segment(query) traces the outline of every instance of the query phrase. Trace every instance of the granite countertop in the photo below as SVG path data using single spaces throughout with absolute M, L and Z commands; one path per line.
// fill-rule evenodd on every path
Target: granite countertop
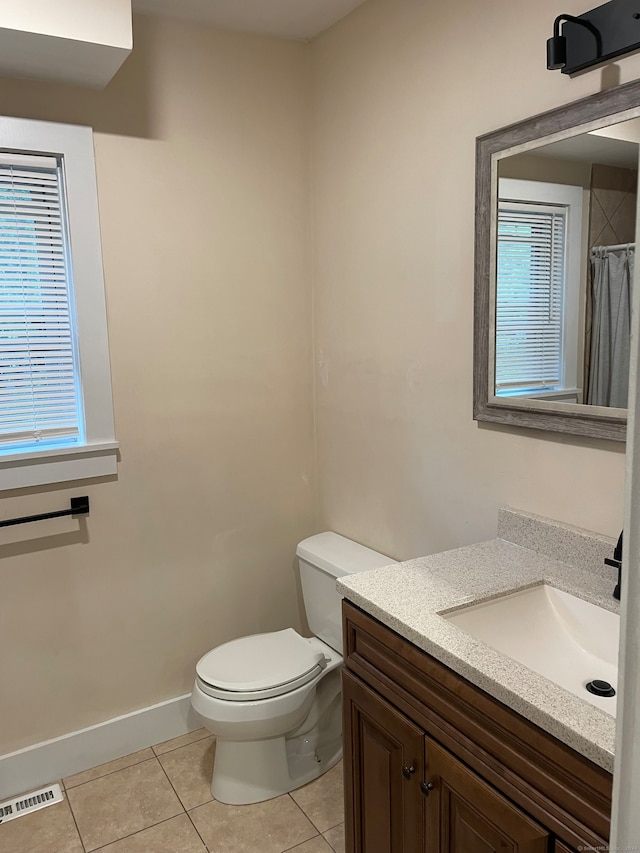
M 498 532 L 501 538 L 340 578 L 336 589 L 357 606 L 495 698 L 608 771 L 614 771 L 615 718 L 473 637 L 438 615 L 444 611 L 544 582 L 617 613 L 619 605 L 612 597 L 613 570 L 602 569 L 602 556 L 611 555 L 614 539 L 510 509 L 500 510 Z M 548 555 L 553 551 L 561 560 Z

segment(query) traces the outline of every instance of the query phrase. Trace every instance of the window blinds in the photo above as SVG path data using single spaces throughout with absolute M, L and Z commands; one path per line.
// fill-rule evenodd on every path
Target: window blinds
M 43 442 L 73 441 L 80 433 L 80 401 L 72 303 L 67 259 L 68 251 L 61 168 L 55 158 L 0 154 L 0 449 Z
M 549 388 L 562 384 L 562 307 L 565 272 L 565 254 L 567 213 L 566 208 L 544 208 L 533 205 L 511 205 L 501 203 L 498 216 L 496 343 L 496 392 Z

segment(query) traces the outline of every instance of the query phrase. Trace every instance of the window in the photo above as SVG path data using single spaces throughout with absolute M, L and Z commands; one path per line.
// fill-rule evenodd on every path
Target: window
M 562 380 L 562 311 L 565 271 L 565 248 L 567 219 L 566 208 L 556 210 L 538 205 L 516 205 L 512 203 L 501 203 L 498 213 L 496 384 L 498 390 L 528 390 L 560 387 Z
M 498 396 L 525 394 L 529 396 L 548 396 L 570 392 L 576 395 L 578 363 L 577 318 L 581 273 L 582 189 L 578 187 L 501 179 L 497 227 L 496 322 L 495 389 Z
M 10 489 L 115 473 L 117 446 L 115 442 L 92 134 L 89 128 L 3 118 L 0 122 L 0 489 Z

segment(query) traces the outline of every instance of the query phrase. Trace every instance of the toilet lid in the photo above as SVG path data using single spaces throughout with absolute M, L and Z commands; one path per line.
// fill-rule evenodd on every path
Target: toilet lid
M 273 688 L 282 688 L 275 695 L 306 683 L 312 679 L 326 667 L 326 658 L 322 651 L 312 645 L 311 641 L 300 636 L 295 630 L 289 628 L 282 631 L 254 635 L 233 640 L 214 649 L 203 656 L 196 666 L 196 674 L 203 684 L 225 693 L 242 694 L 238 699 L 249 699 L 248 694 L 267 692 L 274 696 Z

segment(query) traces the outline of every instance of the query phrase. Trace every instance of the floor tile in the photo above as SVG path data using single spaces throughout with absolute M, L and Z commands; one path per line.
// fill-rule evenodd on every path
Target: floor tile
M 288 795 L 260 803 L 243 806 L 230 806 L 213 801 L 190 812 L 190 816 L 211 853 L 283 853 L 317 835 L 317 831 Z
M 324 832 L 344 821 L 343 767 L 341 761 L 330 770 L 314 781 L 290 793 L 292 797 L 320 832 Z
M 154 757 L 153 749 L 149 748 L 134 753 L 65 778 L 63 780 L 65 788 L 69 789 L 133 765 Z
M 162 765 L 170 781 L 186 810 L 192 809 L 213 799 L 211 792 L 211 785 L 215 747 L 215 738 L 211 736 L 207 738 L 161 755 L 158 759 Z
M 285 853 L 333 853 L 332 849 L 326 841 L 320 836 L 316 836 L 316 837 L 291 849 Z
M 66 798 L 64 801 L 0 825 L 0 852 L 5 853 L 83 853 L 81 842 Z
M 86 850 L 90 851 L 125 837 L 183 812 L 179 801 L 157 760 L 154 758 L 68 790 L 68 797 Z
M 204 727 L 153 746 L 153 750 L 157 756 L 181 747 L 210 736 L 210 734 Z
M 206 853 L 206 849 L 187 815 L 183 814 L 144 830 L 100 849 L 98 853 Z
M 345 829 L 344 824 L 341 824 L 333 828 L 324 833 L 324 837 L 328 842 L 335 853 L 345 853 Z

